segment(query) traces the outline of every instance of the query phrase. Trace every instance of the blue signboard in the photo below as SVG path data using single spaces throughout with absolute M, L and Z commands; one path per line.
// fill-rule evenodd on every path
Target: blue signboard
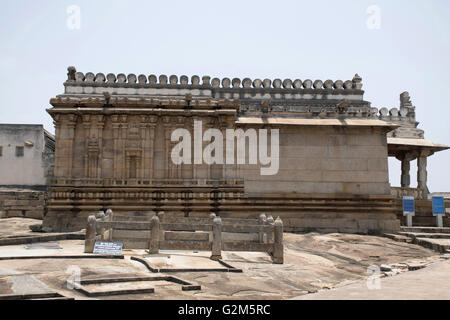
M 119 242 L 106 242 L 97 241 L 95 244 L 93 253 L 95 254 L 110 255 L 120 255 L 122 254 L 122 250 L 123 244 Z
M 409 214 L 414 215 L 415 213 L 415 202 L 414 197 L 406 196 L 404 196 L 403 199 L 403 213 L 404 215 Z
M 445 209 L 444 198 L 442 197 L 434 196 L 436 197 L 432 197 L 432 203 L 433 211 L 433 215 L 445 215 Z

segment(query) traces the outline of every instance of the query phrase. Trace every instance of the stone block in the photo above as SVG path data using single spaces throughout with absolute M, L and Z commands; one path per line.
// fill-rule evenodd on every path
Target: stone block
M 7 212 L 7 216 L 8 218 L 15 217 L 24 217 L 25 215 L 24 216 L 24 211 L 20 210 L 8 210 Z
M 26 218 L 39 219 L 43 219 L 44 217 L 44 211 L 42 210 L 28 210 L 26 211 L 25 212 L 25 216 Z

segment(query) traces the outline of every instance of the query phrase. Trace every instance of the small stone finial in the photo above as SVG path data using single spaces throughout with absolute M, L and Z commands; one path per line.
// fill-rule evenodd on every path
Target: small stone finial
M 308 79 L 307 78 L 304 82 L 303 80 L 303 87 L 306 89 L 311 89 L 313 84 L 312 80 Z
M 389 112 L 387 108 L 385 107 L 384 107 L 379 110 L 380 116 L 384 117 L 387 116 L 388 116 Z
M 250 88 L 252 83 L 251 79 L 249 78 L 245 78 L 242 80 L 242 84 L 243 88 Z
M 353 82 L 349 80 L 348 80 L 344 82 L 344 89 L 349 90 L 353 88 Z
M 68 72 L 67 74 L 68 78 L 67 80 L 70 81 L 75 81 L 75 73 L 77 72 L 75 67 L 74 66 L 70 66 L 67 68 Z
M 107 83 L 114 83 L 116 82 L 116 78 L 115 74 L 111 73 L 109 73 L 108 75 L 107 73 L 106 80 L 107 78 Z
M 75 75 L 75 81 L 78 82 L 83 82 L 85 79 L 85 77 L 83 73 L 81 72 L 76 72 Z
M 125 74 L 121 73 L 117 75 L 117 82 L 120 83 L 125 83 L 127 79 Z
M 171 75 L 169 78 L 169 83 L 172 85 L 174 85 L 178 84 L 178 77 L 175 75 Z
M 336 80 L 333 85 L 333 86 L 336 90 L 340 90 L 343 89 L 344 84 L 342 80 Z
M 159 84 L 164 85 L 166 85 L 168 82 L 167 76 L 165 75 L 160 75 L 159 78 Z
M 150 75 L 149 74 L 148 81 L 149 79 L 149 84 L 154 85 L 157 83 L 157 79 L 156 75 L 152 75 L 154 74 Z
M 147 77 L 144 75 L 142 74 L 138 76 L 138 83 L 141 84 L 146 84 L 147 82 Z
M 105 81 L 105 75 L 102 73 L 97 73 L 95 77 L 95 82 L 98 83 L 104 83 Z
M 254 81 L 253 79 L 252 86 L 255 88 L 261 88 L 262 86 L 262 81 L 259 79 L 255 79 Z
M 323 85 L 325 89 L 333 89 L 333 84 L 334 84 L 332 80 L 326 80 Z
M 241 80 L 238 78 L 233 78 L 232 83 L 232 87 L 235 88 L 239 88 L 240 86 Z
M 106 215 L 109 216 L 114 212 L 110 209 L 107 209 L 106 211 Z
M 128 83 L 133 84 L 135 84 L 137 79 L 136 75 L 134 74 L 128 74 L 127 79 Z
M 92 72 L 88 72 L 87 74 L 86 72 L 85 78 L 85 82 L 89 82 L 90 83 L 94 82 L 95 78 L 95 76 Z
M 191 84 L 194 85 L 199 85 L 200 81 L 200 80 L 199 76 L 195 75 L 194 74 L 191 78 Z
M 300 79 L 296 79 L 295 81 L 294 79 L 293 86 L 296 89 L 301 89 L 302 87 L 302 81 Z
M 352 80 L 353 86 L 352 85 L 353 89 L 361 90 L 359 89 L 361 89 L 363 85 L 362 84 L 362 78 L 357 74 L 356 73 Z
M 211 81 L 212 87 L 215 88 L 219 88 L 220 86 L 220 79 L 218 78 L 213 78 Z
M 398 117 L 399 113 L 399 110 L 397 108 L 393 108 L 389 110 L 389 114 L 394 117 Z
M 210 76 L 203 76 L 202 79 L 202 85 L 205 86 L 210 86 L 210 82 L 211 78 Z
M 292 80 L 290 79 L 285 79 L 282 84 L 283 86 L 283 88 L 287 89 L 291 89 L 292 87 Z
M 228 78 L 223 78 L 222 81 L 222 87 L 225 88 L 229 88 L 231 83 L 230 79 Z
M 314 89 L 322 89 L 323 87 L 323 82 L 320 80 L 315 80 L 313 84 Z
M 180 78 L 180 84 L 183 85 L 187 85 L 188 83 L 188 77 L 186 75 L 182 75 Z
M 269 79 L 264 79 L 263 82 L 263 87 L 269 89 L 271 86 L 272 81 Z
M 282 79 L 274 79 L 272 84 L 273 88 L 281 88 L 282 81 L 280 80 Z

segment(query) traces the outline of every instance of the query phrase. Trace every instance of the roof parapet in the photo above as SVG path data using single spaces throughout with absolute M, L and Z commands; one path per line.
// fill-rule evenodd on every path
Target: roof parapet
M 122 73 L 116 75 L 112 73 L 105 74 L 101 73 L 96 74 L 89 72 L 85 74 L 81 72 L 77 72 L 74 67 L 69 67 L 67 81 L 63 84 L 66 86 L 82 86 L 125 87 L 143 87 L 170 88 L 195 87 L 217 89 L 246 89 L 251 90 L 255 89 L 284 90 L 290 90 L 294 91 L 303 90 L 322 90 L 326 92 L 342 90 L 342 94 L 353 92 L 362 95 L 362 78 L 357 74 L 350 80 L 345 81 L 339 80 L 334 81 L 329 79 L 325 81 L 319 80 L 313 81 L 309 79 L 302 80 L 298 79 L 273 79 L 256 79 L 252 80 L 248 78 L 241 79 L 237 78 L 230 79 L 226 77 L 222 79 L 205 76 L 200 77 L 194 74 L 190 79 L 185 75 L 179 77 L 175 75 L 168 76 L 163 74 L 158 77 L 152 74 L 148 76 L 141 74 L 137 76 L 133 74 L 126 75 Z

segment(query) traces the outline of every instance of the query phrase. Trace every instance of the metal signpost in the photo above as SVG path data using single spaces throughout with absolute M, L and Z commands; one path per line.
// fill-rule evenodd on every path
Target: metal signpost
M 443 220 L 442 218 L 445 214 L 445 209 L 444 198 L 439 196 L 433 196 L 432 199 L 433 215 L 436 216 L 437 226 L 438 227 L 442 228 L 443 226 Z
M 408 227 L 412 227 L 412 216 L 416 215 L 415 214 L 415 202 L 414 197 L 408 196 L 404 196 L 403 199 L 403 215 L 407 217 L 407 225 Z

